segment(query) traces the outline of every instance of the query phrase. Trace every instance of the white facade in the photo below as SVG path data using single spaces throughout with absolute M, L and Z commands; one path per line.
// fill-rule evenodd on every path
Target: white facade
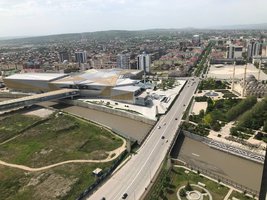
M 148 73 L 150 72 L 151 62 L 151 56 L 148 54 L 144 53 L 139 55 L 138 54 L 137 61 L 137 66 L 139 70 L 143 70 Z
M 229 59 L 242 58 L 243 47 L 241 46 L 239 46 L 229 45 L 227 53 L 227 58 Z
M 117 57 L 117 67 L 123 69 L 130 69 L 130 54 L 118 54 Z

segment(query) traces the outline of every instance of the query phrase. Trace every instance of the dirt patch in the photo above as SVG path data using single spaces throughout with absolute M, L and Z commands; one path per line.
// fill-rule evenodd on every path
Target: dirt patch
M 46 200 L 48 199 L 52 200 L 54 199 L 58 199 L 63 197 L 71 190 L 72 186 L 76 183 L 78 179 L 76 178 L 70 178 L 72 177 L 67 178 L 57 174 L 49 174 L 47 178 L 36 187 L 34 196 L 35 198 L 34 199 Z M 40 175 L 34 180 L 31 180 L 29 184 L 33 184 L 39 181 L 42 177 L 47 175 Z M 41 176 L 41 178 L 37 178 L 40 177 Z
M 24 113 L 24 115 L 32 115 L 37 116 L 42 118 L 46 118 L 52 114 L 54 113 L 54 111 L 49 109 L 43 108 L 39 108 L 41 109 L 31 110 L 29 111 Z
M 90 158 L 93 160 L 100 160 L 105 159 L 109 156 L 108 155 L 105 151 L 99 150 L 95 151 L 94 151 L 90 153 Z

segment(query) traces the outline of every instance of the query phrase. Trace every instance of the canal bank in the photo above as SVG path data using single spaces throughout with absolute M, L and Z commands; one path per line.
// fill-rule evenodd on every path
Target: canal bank
M 149 124 L 129 118 L 124 117 L 92 109 L 83 107 L 60 104 L 56 102 L 44 102 L 39 104 L 40 105 L 46 107 L 50 107 L 62 110 L 63 111 L 80 117 L 94 122 L 100 124 L 101 124 L 107 127 L 116 133 L 120 135 L 133 141 L 137 141 L 140 145 L 144 139 L 150 131 L 152 129 L 153 125 Z
M 207 174 L 213 175 L 213 177 L 218 177 L 215 179 L 226 180 L 233 185 L 235 185 L 244 190 L 249 190 L 255 193 L 259 193 L 263 169 L 263 165 L 225 152 L 211 147 L 204 143 L 193 139 L 180 134 L 173 148 L 171 153 L 171 157 L 175 160 L 180 160 L 186 163 L 186 165 L 196 169 L 204 171 Z

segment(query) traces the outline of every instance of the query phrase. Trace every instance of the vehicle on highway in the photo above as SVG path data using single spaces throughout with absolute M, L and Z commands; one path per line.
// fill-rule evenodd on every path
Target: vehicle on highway
M 162 126 L 158 126 L 158 129 L 162 128 L 160 127 Z
M 100 200 L 106 200 L 106 198 L 104 197 Z
M 177 118 L 174 119 L 177 120 Z
M 185 104 L 182 106 L 187 106 Z
M 165 127 L 166 123 L 165 121 L 163 125 L 164 125 Z
M 122 197 L 122 199 L 126 199 L 128 195 L 127 193 L 124 193 Z
M 162 135 L 161 139 L 165 139 L 164 135 L 163 137 Z

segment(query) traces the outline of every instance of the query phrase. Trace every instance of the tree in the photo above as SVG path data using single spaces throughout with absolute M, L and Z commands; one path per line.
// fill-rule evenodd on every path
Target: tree
M 193 190 L 189 182 L 188 181 L 184 189 L 187 191 L 192 191 Z

